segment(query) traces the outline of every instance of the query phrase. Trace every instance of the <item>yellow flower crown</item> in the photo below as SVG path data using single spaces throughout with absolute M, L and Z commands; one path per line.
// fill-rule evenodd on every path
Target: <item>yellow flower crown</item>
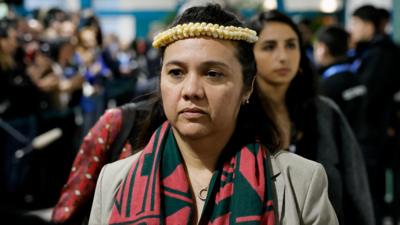
M 162 32 L 155 36 L 152 44 L 154 48 L 160 48 L 168 45 L 176 41 L 188 38 L 206 36 L 214 38 L 222 39 L 227 40 L 242 40 L 251 43 L 255 43 L 258 39 L 257 34 L 255 31 L 248 28 L 239 27 L 231 26 L 224 26 L 216 24 L 201 22 L 193 23 L 191 22 L 187 24 L 180 24 L 163 32 Z

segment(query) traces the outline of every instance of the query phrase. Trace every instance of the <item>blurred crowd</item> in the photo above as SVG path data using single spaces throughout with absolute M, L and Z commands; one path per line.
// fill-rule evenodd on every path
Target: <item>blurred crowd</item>
M 147 39 L 137 39 L 130 43 L 124 43 L 115 35 L 104 36 L 96 16 L 90 10 L 79 13 L 67 13 L 60 9 L 54 8 L 47 10 L 34 10 L 29 17 L 20 17 L 12 14 L 0 20 L 0 114 L 1 180 L 5 182 L 1 187 L 1 208 L 6 210 L 21 209 L 33 209 L 53 206 L 58 198 L 60 190 L 65 182 L 73 161 L 83 137 L 108 107 L 118 106 L 154 89 L 159 62 L 158 52 L 151 48 Z M 42 143 L 39 151 L 34 150 L 38 141 Z
M 160 63 L 160 53 L 152 48 L 150 40 L 138 39 L 126 44 L 115 35 L 104 36 L 98 19 L 90 10 L 71 14 L 55 8 L 48 10 L 34 10 L 29 17 L 19 17 L 12 14 L 0 20 L 0 128 L 1 168 L 0 179 L 4 181 L 0 188 L 0 210 L 12 213 L 55 206 L 67 178 L 83 138 L 107 108 L 119 106 L 153 91 L 157 86 Z M 377 222 L 387 216 L 393 217 L 393 221 L 400 220 L 400 169 L 398 165 L 400 158 L 400 71 L 399 65 L 400 49 L 392 40 L 388 32 L 390 25 L 390 12 L 368 5 L 359 8 L 353 13 L 348 31 L 337 24 L 316 27 L 312 20 L 300 20 L 296 21 L 301 32 L 308 56 L 319 76 L 320 93 L 334 100 L 346 117 L 360 145 L 365 161 Z

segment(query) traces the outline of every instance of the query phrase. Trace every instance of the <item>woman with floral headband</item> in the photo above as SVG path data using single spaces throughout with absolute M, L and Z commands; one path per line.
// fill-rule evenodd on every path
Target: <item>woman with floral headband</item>
M 246 108 L 247 101 L 251 93 L 255 72 L 255 64 L 251 46 L 257 39 L 255 32 L 246 28 L 234 15 L 223 10 L 217 5 L 210 5 L 203 7 L 194 7 L 186 10 L 176 21 L 173 27 L 154 38 L 153 47 L 161 48 L 163 57 L 160 81 L 160 101 L 155 101 L 155 108 L 162 107 L 166 120 L 160 124 L 143 150 L 129 158 L 104 166 L 98 180 L 89 223 L 94 225 L 105 224 L 235 224 L 239 223 L 266 224 L 337 224 L 336 216 L 327 196 L 327 182 L 325 173 L 321 165 L 287 152 L 272 152 L 256 141 L 255 119 Z M 272 122 L 268 129 L 271 137 L 264 143 L 273 150 L 277 143 Z M 277 215 L 282 211 L 286 213 L 279 222 Z M 149 116 L 149 122 L 159 121 Z

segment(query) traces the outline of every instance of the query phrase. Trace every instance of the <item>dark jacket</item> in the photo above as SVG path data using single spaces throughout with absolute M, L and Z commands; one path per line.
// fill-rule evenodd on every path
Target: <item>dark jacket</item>
M 363 157 L 358 144 L 344 116 L 336 104 L 329 99 L 324 97 L 316 98 L 318 136 L 317 141 L 316 158 L 312 159 L 322 164 L 327 172 L 328 178 L 328 190 L 330 199 L 339 219 L 340 225 L 371 225 L 375 224 L 373 207 L 368 182 L 366 170 Z
M 319 70 L 319 74 L 321 75 L 320 82 L 320 88 L 321 94 L 328 97 L 334 101 L 339 107 L 343 113 L 346 117 L 351 127 L 354 129 L 358 127 L 361 121 L 359 120 L 363 117 L 360 116 L 361 111 L 360 108 L 362 105 L 367 92 L 366 86 L 360 83 L 356 75 L 352 69 L 353 66 L 351 60 L 346 60 L 337 62 L 326 67 L 324 67 Z
M 367 162 L 373 164 L 378 163 L 382 156 L 382 150 L 387 137 L 386 135 L 389 122 L 389 115 L 391 110 L 393 95 L 400 89 L 400 68 L 398 64 L 399 56 L 399 52 L 397 47 L 389 37 L 382 35 L 377 35 L 373 40 L 368 43 L 359 43 L 357 47 L 357 56 L 361 63 L 357 72 L 357 76 L 362 84 L 366 85 L 368 92 L 362 109 L 365 117 L 361 127 L 356 131 L 356 134 L 366 158 Z

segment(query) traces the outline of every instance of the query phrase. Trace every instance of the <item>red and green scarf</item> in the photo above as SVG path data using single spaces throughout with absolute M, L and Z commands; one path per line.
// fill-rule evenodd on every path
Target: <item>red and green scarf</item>
M 193 198 L 189 182 L 179 150 L 169 124 L 165 122 L 153 135 L 149 143 L 143 151 L 137 162 L 133 164 L 127 176 L 120 186 L 115 198 L 109 224 L 165 224 L 169 225 L 182 224 L 193 224 L 193 220 L 195 211 Z M 200 224 L 236 224 L 240 223 L 253 224 L 264 224 L 271 225 L 275 224 L 272 184 L 267 150 L 256 143 L 245 146 L 240 149 L 228 159 L 222 161 L 215 171 L 210 182 L 209 191 L 201 217 Z

